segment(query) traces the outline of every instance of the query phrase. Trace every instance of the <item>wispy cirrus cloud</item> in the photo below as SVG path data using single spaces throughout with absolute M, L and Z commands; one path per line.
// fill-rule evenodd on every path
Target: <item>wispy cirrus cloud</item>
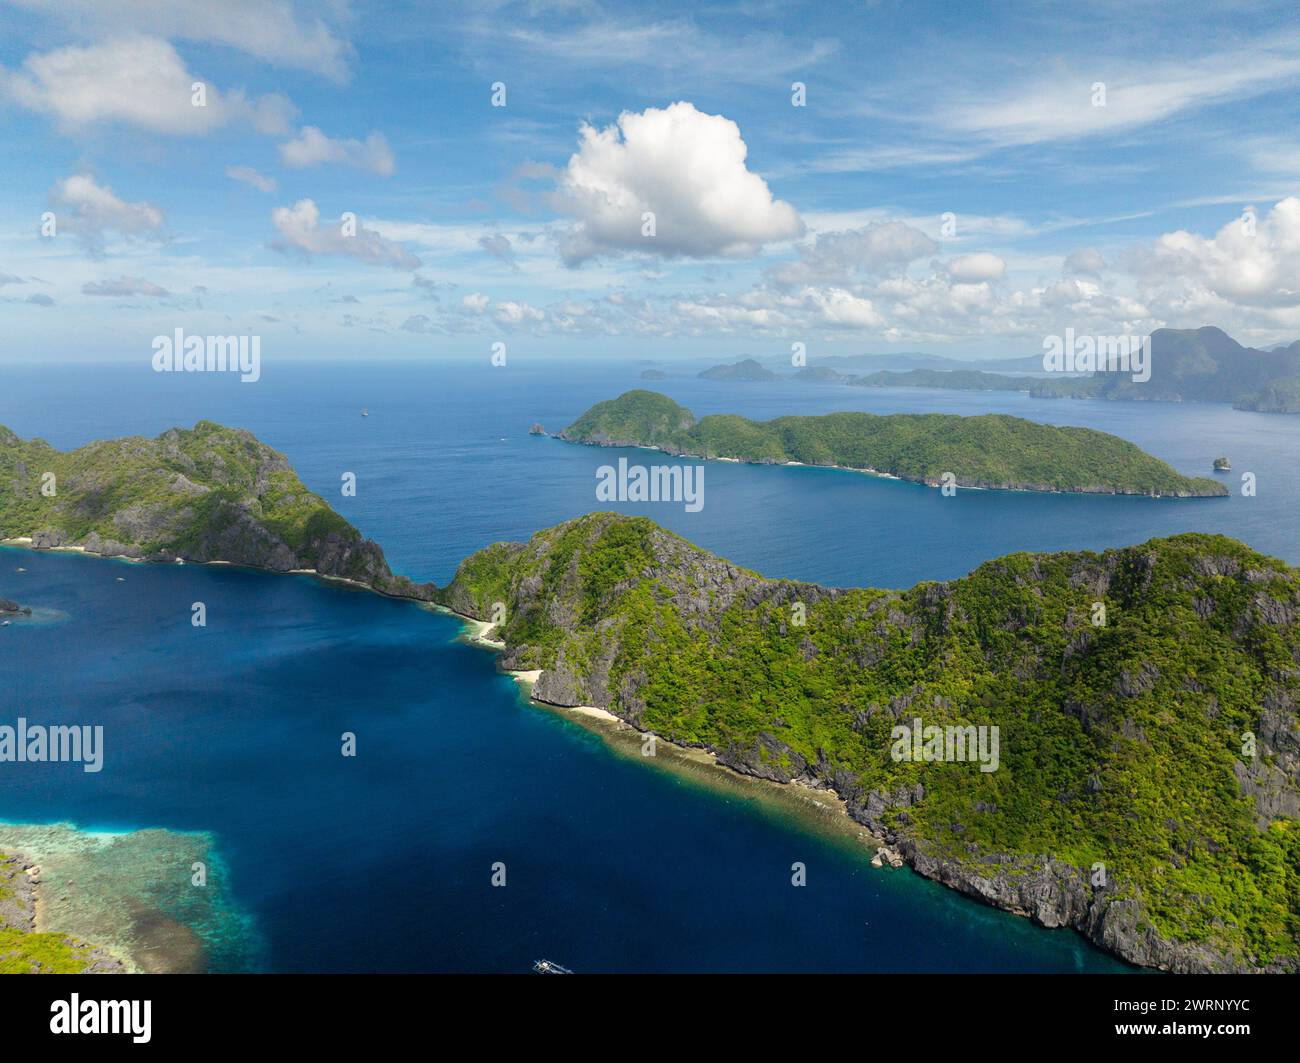
M 63 130 L 71 132 L 96 124 L 110 122 L 131 125 L 161 134 L 199 136 L 233 123 L 245 123 L 262 133 L 286 132 L 295 108 L 282 94 L 267 94 L 252 100 L 239 90 L 224 92 L 189 70 L 170 42 L 147 35 L 130 35 L 82 47 L 74 45 L 28 56 L 19 70 L 0 68 L 0 95 L 29 110 L 52 117 Z M 195 83 L 203 83 L 202 94 L 196 96 Z
M 319 208 L 312 199 L 303 199 L 288 207 L 276 208 L 271 216 L 279 237 L 272 246 L 281 251 L 296 251 L 308 255 L 334 255 L 350 257 L 369 264 L 409 270 L 420 268 L 421 260 L 406 250 L 401 244 L 387 239 L 375 230 L 356 224 L 354 232 L 340 224 L 321 225 Z
M 116 297 L 142 296 L 155 297 L 166 297 L 171 295 L 166 289 L 147 280 L 137 277 L 120 276 L 100 281 L 83 284 L 81 290 L 83 294 L 93 296 Z
M 48 15 L 78 32 L 106 36 L 135 32 L 175 39 L 229 46 L 273 65 L 316 72 L 337 81 L 346 80 L 352 48 L 337 30 L 319 17 L 301 17 L 289 0 L 223 0 L 218 4 L 205 0 L 169 0 L 164 4 L 143 0 L 3 0 L 12 7 Z
M 279 145 L 280 158 L 284 165 L 297 169 L 323 164 L 340 164 L 364 170 L 386 178 L 395 172 L 395 160 L 386 138 L 377 131 L 371 132 L 365 140 L 331 138 L 314 126 L 306 126 L 301 129 L 296 137 Z
M 55 209 L 56 230 L 76 236 L 88 250 L 98 255 L 110 233 L 133 239 L 164 239 L 165 217 L 161 209 L 146 201 L 128 202 L 116 195 L 111 188 L 98 184 L 92 175 L 76 174 L 57 182 L 49 194 L 49 202 Z
M 251 167 L 242 165 L 226 167 L 225 174 L 230 178 L 264 193 L 272 193 L 276 191 L 278 186 L 275 179 L 264 175 Z
M 1300 34 L 1270 35 L 1245 46 L 1177 60 L 1151 61 L 1104 59 L 1088 64 L 1075 61 L 1066 69 L 1017 81 L 993 94 L 985 88 L 945 100 L 931 117 L 936 126 L 951 133 L 968 136 L 992 148 L 1054 142 L 1098 135 L 1124 133 L 1225 102 L 1252 98 L 1290 88 L 1300 76 Z M 1097 90 L 1096 85 L 1104 86 L 1104 105 Z

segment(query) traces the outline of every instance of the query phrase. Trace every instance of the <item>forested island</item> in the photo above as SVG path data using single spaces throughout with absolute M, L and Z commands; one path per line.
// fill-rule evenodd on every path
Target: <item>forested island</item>
M 76 548 L 101 555 L 160 561 L 221 561 L 277 571 L 307 570 L 360 583 L 381 592 L 406 597 L 431 597 L 433 589 L 392 574 L 381 550 L 303 485 L 285 457 L 244 431 L 201 420 L 192 430 L 174 428 L 153 439 L 134 437 L 92 443 L 64 453 L 38 439 L 26 440 L 0 425 L 0 484 L 0 539 L 24 540 L 39 548 Z
M 759 576 L 695 547 L 646 519 L 597 513 L 539 532 L 526 543 L 498 543 L 466 559 L 440 599 L 461 614 L 486 621 L 501 602 L 507 619 L 494 629 L 506 669 L 542 670 L 533 697 L 557 705 L 599 707 L 676 743 L 712 749 L 724 765 L 759 777 L 835 790 L 855 819 L 890 842 L 917 872 L 1048 927 L 1070 926 L 1130 962 L 1178 971 L 1296 971 L 1300 946 L 1300 728 L 1300 572 L 1225 537 L 1192 533 L 1100 553 L 1016 554 L 987 562 L 965 578 L 901 591 L 835 589 Z M 971 763 L 898 761 L 891 756 L 894 728 L 917 721 L 943 728 L 999 727 L 1001 746 L 997 771 Z
M 593 406 L 558 436 L 566 441 L 607 446 L 646 446 L 677 455 L 735 459 L 753 463 L 831 466 L 883 474 L 936 486 L 950 473 L 957 487 L 1184 497 L 1225 496 L 1226 486 L 1205 477 L 1186 477 L 1133 444 L 1112 435 L 1084 428 L 1050 426 L 1000 414 L 983 415 L 834 413 L 817 416 L 792 416 L 761 422 L 733 415 L 709 415 L 697 420 L 691 412 L 663 394 L 638 389 Z
M 754 382 L 773 381 L 779 379 L 777 374 L 766 368 L 750 357 L 732 364 L 718 364 L 697 374 L 702 379 L 722 381 L 739 381 Z
M 645 519 L 597 512 L 539 532 L 526 543 L 497 543 L 467 558 L 444 590 L 391 575 L 380 550 L 304 486 L 283 457 L 248 433 L 202 421 L 194 430 L 96 443 L 66 453 L 4 432 L 0 444 L 0 531 L 38 548 L 77 544 L 92 552 L 160 561 L 223 561 L 282 571 L 306 569 L 353 579 L 379 592 L 433 602 L 473 620 L 494 621 L 503 669 L 539 672 L 534 698 L 559 706 L 595 706 L 666 740 L 715 752 L 723 765 L 757 777 L 835 791 L 853 817 L 923 875 L 1048 927 L 1071 927 L 1130 962 L 1178 971 L 1300 971 L 1300 572 L 1224 536 L 1187 534 L 1097 553 L 1015 554 L 985 563 L 965 578 L 898 591 L 832 588 L 759 576 L 696 547 Z M 1001 749 L 992 768 L 965 760 L 895 759 L 897 727 L 998 728 Z M 706 424 L 662 396 L 640 392 L 630 426 L 656 446 Z M 763 423 L 719 418 L 741 440 L 767 446 L 772 424 L 810 421 L 776 431 L 776 442 L 826 448 L 854 435 L 820 435 L 820 417 Z M 615 399 L 579 420 L 594 441 L 615 441 L 630 423 L 606 416 Z M 49 940 L 49 963 L 63 963 L 69 943 Z M 1122 440 L 1086 432 L 1162 467 Z M 41 494 L 44 471 L 56 473 L 56 494 Z

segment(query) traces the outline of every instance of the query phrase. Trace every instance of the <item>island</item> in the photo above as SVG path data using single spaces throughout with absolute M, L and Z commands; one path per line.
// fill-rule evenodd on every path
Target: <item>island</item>
M 762 577 L 694 546 L 646 519 L 597 512 L 536 533 L 527 543 L 496 543 L 465 560 L 439 600 L 461 614 L 485 622 L 506 611 L 493 631 L 504 669 L 539 672 L 532 696 L 555 706 L 594 706 L 667 741 L 714 752 L 720 764 L 759 778 L 834 791 L 854 818 L 918 873 L 1046 927 L 1070 927 L 1131 963 L 1179 971 L 1300 971 L 1297 900 L 1300 895 L 1300 670 L 1300 572 L 1224 536 L 1185 534 L 1098 553 L 1015 554 L 985 563 L 965 578 L 903 590 L 839 589 Z M 910 755 L 937 727 L 941 751 L 955 733 L 972 755 L 958 759 Z M 974 761 L 975 735 L 999 733 L 994 770 Z M 917 733 L 899 755 L 898 728 Z
M 1150 334 L 1150 379 L 1134 381 L 1132 373 L 1110 371 L 1067 375 L 1045 372 L 1042 356 L 972 361 L 923 354 L 824 356 L 818 369 L 807 367 L 788 375 L 749 376 L 740 366 L 718 366 L 702 375 L 715 379 L 779 379 L 832 382 L 865 387 L 914 387 L 945 390 L 1022 392 L 1036 398 L 1060 398 L 1171 402 L 1194 401 L 1226 403 L 1242 410 L 1272 413 L 1300 413 L 1300 341 L 1266 350 L 1244 346 L 1214 325 L 1193 329 L 1158 329 Z M 769 372 L 751 361 L 761 375 Z
M 899 372 L 884 370 L 863 376 L 848 377 L 846 382 L 855 386 L 872 387 L 911 387 L 952 390 L 1032 392 L 1037 380 L 1031 377 L 1007 375 L 977 370 L 952 369 L 946 370 L 926 369 L 922 368 Z
M 89 552 L 151 560 L 222 560 L 283 572 L 310 566 L 377 591 L 437 605 L 469 620 L 503 669 L 535 677 L 531 696 L 541 704 L 597 711 L 752 777 L 829 792 L 880 843 L 875 856 L 1047 927 L 1071 927 L 1128 962 L 1175 971 L 1300 971 L 1300 571 L 1224 536 L 1190 533 L 1100 552 L 1018 553 L 987 562 L 965 577 L 901 590 L 842 589 L 764 577 L 698 548 L 647 519 L 596 512 L 535 533 L 527 543 L 495 543 L 465 559 L 445 589 L 393 576 L 378 550 L 302 484 L 284 458 L 247 432 L 202 421 L 193 429 L 98 443 L 67 452 L 0 434 L 0 474 L 17 489 L 0 504 L 0 531 L 26 532 L 31 548 L 77 545 Z M 136 917 L 128 896 L 172 912 L 187 879 L 159 871 L 208 860 L 206 836 L 149 830 L 114 836 L 0 823 L 0 960 L 24 969 L 209 969 L 195 926 Z M 702 423 L 665 397 L 641 391 L 628 403 L 600 404 L 584 418 L 593 441 L 633 430 L 655 445 L 673 446 Z M 858 421 L 785 425 L 722 418 L 723 427 L 757 446 L 856 447 Z M 1004 437 L 1034 441 L 1039 427 L 1007 417 L 968 435 L 964 417 L 939 420 L 991 461 Z M 1153 460 L 1123 441 L 1095 433 L 1052 438 L 1069 455 L 1094 449 L 1149 477 Z M 45 928 L 35 925 L 30 890 L 36 876 L 51 876 Z M 929 420 L 904 418 L 916 454 L 933 443 Z M 214 892 L 206 927 L 237 917 Z M 40 494 L 44 470 L 57 473 L 56 494 Z M 202 940 L 229 940 L 224 928 Z
M 710 415 L 700 419 L 665 395 L 638 389 L 592 407 L 558 435 L 565 441 L 594 445 L 651 447 L 676 455 L 734 459 L 754 463 L 828 466 L 877 473 L 932 486 L 951 481 L 955 486 L 1032 491 L 1141 495 L 1183 498 L 1228 495 L 1227 487 L 1208 478 L 1185 476 L 1126 440 L 1087 428 L 1049 426 L 1001 414 L 980 415 L 834 413 L 817 416 L 792 416 L 761 422 L 733 415 Z
M 1242 410 L 1284 413 L 1300 413 L 1300 341 L 1281 348 L 1262 350 L 1244 346 L 1215 326 L 1193 329 L 1157 329 L 1150 336 L 1150 380 L 1134 381 L 1128 373 L 1106 372 L 1074 378 L 1044 378 L 1032 384 L 1032 396 L 1119 399 L 1135 401 L 1195 401 L 1229 403 Z
M 661 381 L 667 379 L 668 374 L 660 370 L 654 369 L 646 369 L 640 375 L 640 379 L 648 381 Z
M 828 366 L 805 366 L 794 373 L 792 378 L 798 382 L 817 383 L 843 383 L 850 378 Z
M 0 616 L 14 616 L 18 615 L 27 616 L 31 615 L 32 611 L 30 607 L 22 606 L 18 602 L 4 598 L 0 598 Z
M 40 548 L 73 548 L 100 555 L 155 561 L 224 562 L 281 572 L 302 571 L 350 581 L 389 595 L 430 599 L 435 589 L 392 574 L 379 546 L 361 534 L 304 485 L 283 456 L 247 432 L 202 420 L 192 429 L 174 428 L 153 439 L 138 437 L 96 442 L 62 453 L 40 439 L 25 440 L 0 425 L 0 481 L 12 488 L 0 494 L 0 538 Z
M 753 359 L 745 359 L 732 364 L 720 364 L 698 373 L 699 378 L 718 381 L 735 381 L 758 382 L 774 381 L 781 378 L 777 374 L 765 368 Z
M 1214 459 L 1213 466 L 1214 471 L 1218 472 L 1231 470 L 1231 461 L 1226 457 L 1218 457 Z

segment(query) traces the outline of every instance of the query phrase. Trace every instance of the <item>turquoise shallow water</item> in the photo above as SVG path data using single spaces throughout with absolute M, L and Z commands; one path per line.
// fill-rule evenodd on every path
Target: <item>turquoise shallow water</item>
M 853 851 L 746 800 L 619 756 L 577 724 L 526 705 L 487 652 L 461 644 L 453 617 L 315 580 L 217 567 L 151 566 L 0 548 L 0 594 L 52 611 L 46 623 L 14 624 L 0 632 L 0 718 L 104 724 L 107 766 L 96 776 L 72 766 L 9 765 L 0 771 L 0 819 L 119 829 L 158 826 L 212 832 L 227 871 L 232 900 L 255 926 L 255 947 L 220 950 L 227 963 L 283 970 L 523 970 L 542 955 L 579 970 L 1120 970 L 1070 932 L 1045 932 L 903 872 L 877 872 Z M 6 371 L 0 423 L 65 447 L 103 436 L 156 432 L 205 417 L 246 427 L 286 453 L 309 484 L 384 546 L 396 571 L 445 582 L 466 553 L 596 508 L 593 469 L 616 455 L 527 436 L 531 421 L 562 428 L 586 406 L 639 383 L 628 369 L 356 367 L 323 369 L 271 367 L 257 386 L 112 368 Z M 1183 502 L 962 491 L 954 500 L 922 488 L 833 471 L 709 464 L 704 511 L 626 505 L 759 572 L 844 584 L 896 586 L 962 574 L 984 559 L 1017 549 L 1099 548 L 1189 529 L 1223 531 L 1296 563 L 1293 460 L 1300 454 L 1300 422 L 1209 407 L 1145 407 L 813 386 L 721 385 L 681 378 L 656 385 L 701 413 L 729 409 L 756 417 L 839 408 L 1005 410 L 1044 420 L 1091 425 L 1125 435 L 1189 473 L 1203 473 L 1219 452 L 1259 476 L 1259 497 Z M 358 473 L 358 498 L 338 497 L 341 472 Z M 208 628 L 190 627 L 191 602 L 207 603 Z M 341 732 L 356 732 L 359 756 L 339 756 Z M 793 861 L 808 865 L 808 887 L 789 885 Z M 506 889 L 488 884 L 496 861 L 507 865 Z

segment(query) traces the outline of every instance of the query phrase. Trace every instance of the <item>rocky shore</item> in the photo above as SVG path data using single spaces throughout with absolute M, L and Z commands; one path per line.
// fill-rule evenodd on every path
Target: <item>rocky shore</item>
M 37 930 L 41 886 L 41 867 L 23 854 L 0 852 L 0 971 L 40 973 L 125 973 L 127 968 L 123 961 L 106 950 L 68 935 Z
M 300 481 L 285 456 L 262 443 L 249 432 L 204 421 L 189 429 L 171 429 L 152 441 L 136 437 L 91 443 L 74 451 L 60 452 L 39 440 L 24 440 L 0 426 L 0 484 L 0 540 L 41 550 L 74 549 L 101 556 L 153 562 L 221 562 L 274 572 L 307 571 L 331 578 L 344 579 L 386 595 L 430 601 L 437 589 L 393 574 L 379 545 L 366 538 Z M 57 485 L 52 494 L 43 489 L 46 483 Z
M 1231 899 L 1259 886 L 1249 853 L 1287 833 L 1268 829 L 1300 815 L 1300 740 L 1287 646 L 1297 645 L 1300 587 L 1294 570 L 1221 537 L 1183 536 L 1099 554 L 1019 555 L 988 563 L 965 579 L 900 592 L 841 590 L 760 577 L 707 553 L 641 519 L 595 514 L 540 532 L 527 543 L 497 544 L 465 561 L 442 601 L 479 622 L 500 602 L 508 619 L 491 632 L 504 670 L 532 673 L 534 701 L 577 709 L 588 705 L 668 742 L 708 753 L 718 765 L 755 778 L 837 795 L 847 816 L 882 841 L 881 864 L 905 863 L 925 877 L 1047 928 L 1070 927 L 1127 962 L 1177 972 L 1296 971 L 1295 943 L 1276 942 L 1262 957 L 1236 930 L 1249 919 L 1275 921 L 1286 889 L 1259 908 Z M 890 726 L 921 712 L 935 720 L 992 720 L 1015 738 L 1010 777 L 931 765 L 905 771 L 888 757 Z M 1199 863 L 1220 889 L 1224 914 L 1205 921 L 1203 886 L 1175 885 L 1198 839 L 1218 835 Z M 1154 858 L 1115 834 L 1107 810 L 1119 792 L 1144 794 L 1125 803 L 1125 821 L 1150 823 L 1141 836 L 1169 838 Z M 1259 743 L 1253 758 L 1225 757 L 1216 737 L 1228 712 L 1238 713 Z M 1189 841 L 1174 842 L 1172 813 L 1211 787 L 1239 797 L 1206 806 L 1181 822 Z M 1127 626 L 1107 637 L 1087 619 L 1099 599 Z M 1258 676 L 1263 694 L 1236 701 L 1226 677 Z M 975 841 L 972 829 L 1025 839 L 1018 852 Z M 1062 859 L 1069 849 L 1103 855 L 1108 873 L 1094 882 L 1094 860 Z M 1049 833 L 1025 807 L 1075 823 Z M 963 687 L 984 695 L 962 705 L 946 692 Z M 1151 639 L 1177 649 L 1152 659 Z M 1189 668 L 1198 675 L 1198 697 L 1187 694 Z M 1157 764 L 1165 779 L 1154 791 L 1147 782 Z M 808 617 L 803 629 L 790 622 L 795 605 Z M 1277 658 L 1255 656 L 1265 644 L 1280 648 Z

